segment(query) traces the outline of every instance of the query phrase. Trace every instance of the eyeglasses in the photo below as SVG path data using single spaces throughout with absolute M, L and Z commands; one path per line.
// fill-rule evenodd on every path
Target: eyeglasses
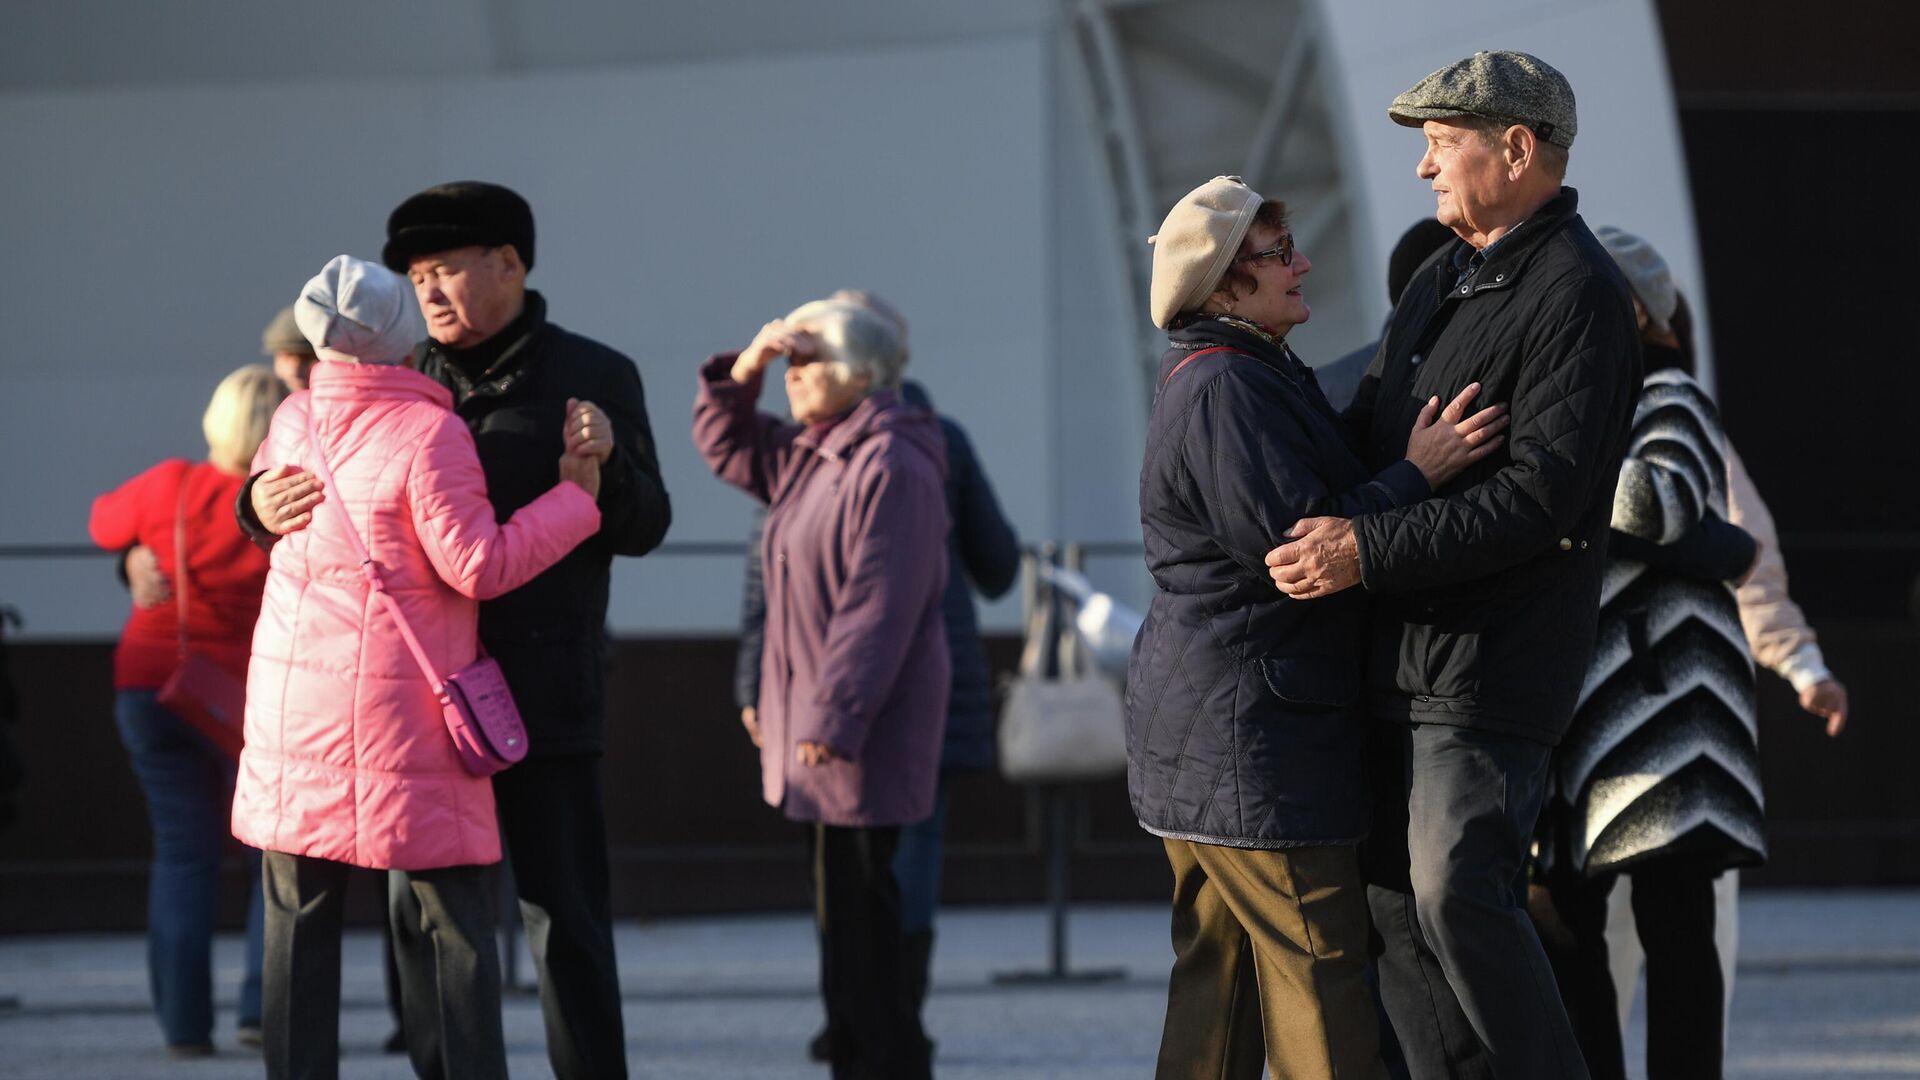
M 1251 262 L 1260 262 L 1277 259 L 1282 266 L 1290 266 L 1294 253 L 1294 240 L 1290 233 L 1283 234 L 1278 244 L 1270 248 L 1244 256 L 1240 261 Z

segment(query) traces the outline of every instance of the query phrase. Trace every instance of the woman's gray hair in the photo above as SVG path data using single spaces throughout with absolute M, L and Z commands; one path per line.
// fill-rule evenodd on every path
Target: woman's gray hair
M 830 301 L 850 303 L 878 315 L 891 324 L 897 333 L 903 355 L 910 355 L 909 329 L 907 321 L 899 309 L 876 293 L 863 289 L 841 288 L 826 298 Z
M 841 375 L 849 379 L 857 373 L 869 376 L 869 391 L 882 388 L 898 390 L 906 364 L 906 352 L 898 330 L 884 317 L 865 307 L 842 300 L 810 301 L 791 312 L 785 320 L 789 325 L 809 323 L 831 354 L 824 362 L 839 365 Z

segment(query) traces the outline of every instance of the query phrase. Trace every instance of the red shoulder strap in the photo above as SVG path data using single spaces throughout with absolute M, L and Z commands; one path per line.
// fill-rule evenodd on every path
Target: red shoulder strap
M 180 657 L 184 660 L 190 650 L 188 623 L 190 609 L 186 520 L 187 483 L 193 472 L 193 462 L 185 461 L 178 474 L 173 532 L 175 552 L 175 578 L 173 586 L 177 601 L 178 639 Z
M 1214 353 L 1240 351 L 1228 346 L 1215 346 L 1194 351 L 1178 363 L 1167 375 L 1163 380 L 1160 389 L 1164 390 L 1174 375 L 1197 358 Z

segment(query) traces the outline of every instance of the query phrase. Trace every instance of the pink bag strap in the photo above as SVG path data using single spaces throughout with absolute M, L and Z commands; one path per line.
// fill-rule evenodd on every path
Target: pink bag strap
M 343 501 L 337 503 L 345 527 L 359 561 L 359 567 L 369 586 L 372 595 L 383 603 L 392 617 L 416 663 L 437 695 L 444 700 L 448 697 L 444 682 L 438 675 L 397 602 L 385 591 L 383 580 Z M 315 413 L 315 402 L 309 390 L 306 424 L 314 468 L 328 491 L 339 497 L 339 491 L 325 457 L 318 434 Z

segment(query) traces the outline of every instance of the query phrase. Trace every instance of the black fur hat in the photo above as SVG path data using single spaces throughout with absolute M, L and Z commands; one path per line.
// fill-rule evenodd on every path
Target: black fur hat
M 420 256 L 471 245 L 496 246 L 511 244 L 517 251 L 521 262 L 529 271 L 534 263 L 534 224 L 530 207 L 524 198 L 506 187 L 481 181 L 463 181 L 436 185 L 408 198 L 390 214 L 382 260 L 390 270 L 405 274 L 412 260 Z

